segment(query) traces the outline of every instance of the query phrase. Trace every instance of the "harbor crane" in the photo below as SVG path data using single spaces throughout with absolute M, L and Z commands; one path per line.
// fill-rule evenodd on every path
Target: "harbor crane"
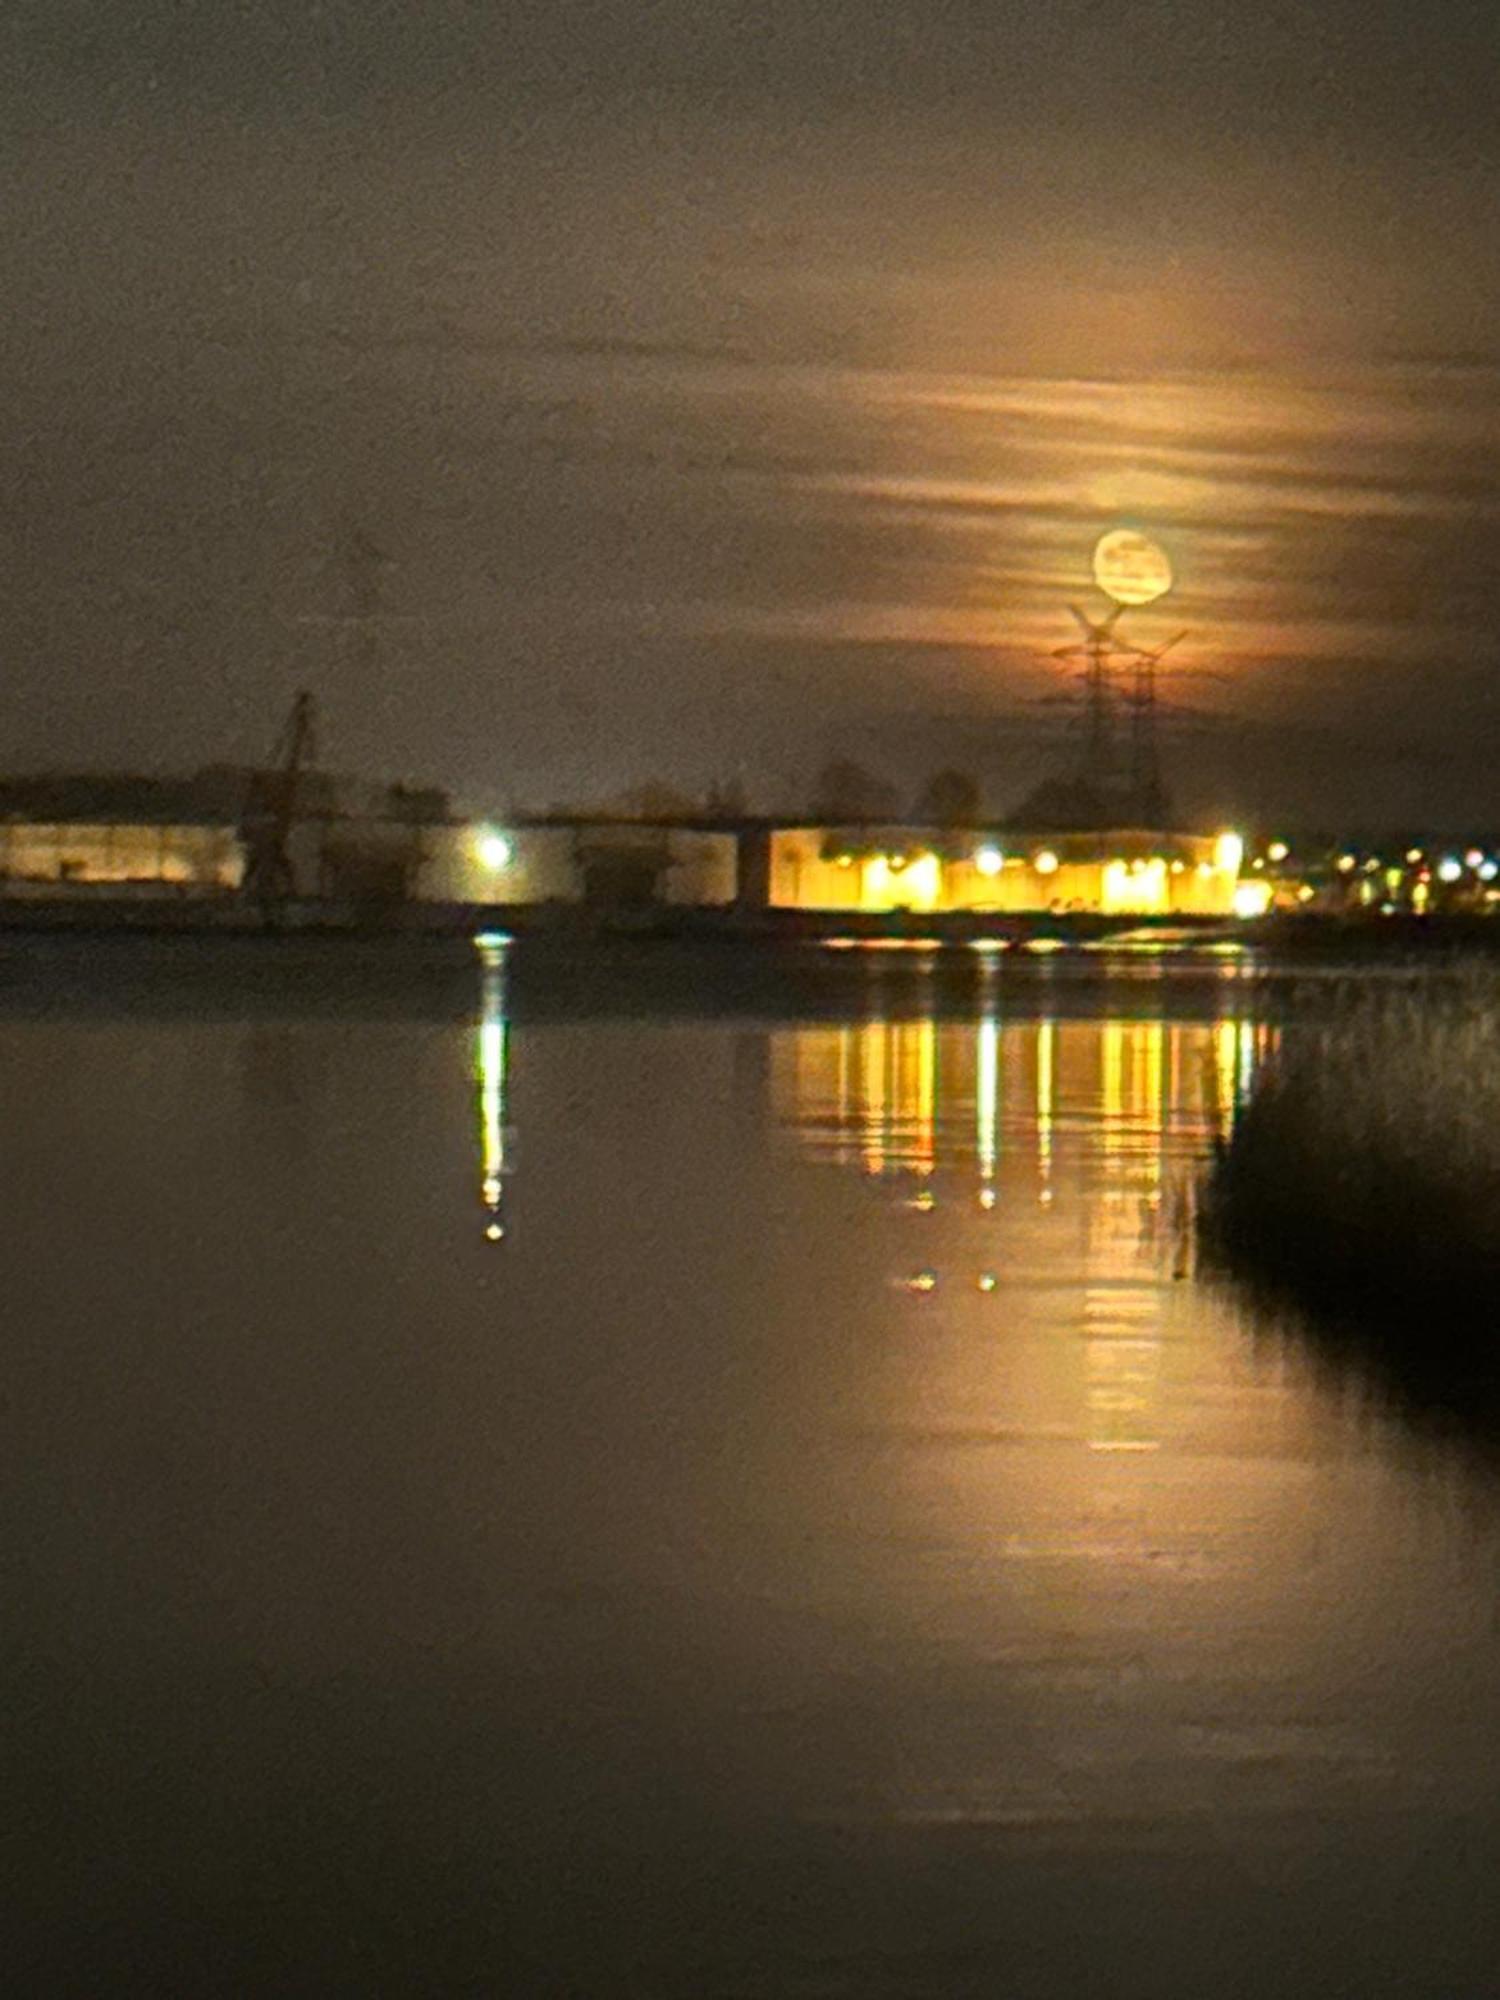
M 272 911 L 295 891 L 295 878 L 288 849 L 291 831 L 297 817 L 304 777 L 315 761 L 316 713 L 313 695 L 305 690 L 297 692 L 266 767 L 251 774 L 239 828 L 245 856 L 242 893 Z

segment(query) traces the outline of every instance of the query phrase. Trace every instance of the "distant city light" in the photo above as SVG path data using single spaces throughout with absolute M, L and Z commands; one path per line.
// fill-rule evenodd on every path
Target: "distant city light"
M 1415 865 L 1423 859 L 1423 850 L 1419 847 L 1412 847 L 1406 851 L 1405 859 L 1408 864 Z
M 1233 832 L 1223 832 L 1216 839 L 1214 851 L 1214 864 L 1222 873 L 1233 875 L 1238 874 L 1243 859 L 1244 843 L 1240 835 Z
M 1462 864 L 1455 856 L 1445 856 L 1439 864 L 1437 872 L 1440 881 L 1450 884 L 1459 880 L 1463 872 Z
M 1271 887 L 1267 882 L 1250 880 L 1238 883 L 1234 889 L 1232 903 L 1235 916 L 1244 919 L 1257 918 L 1264 915 L 1270 904 L 1272 894 Z
M 992 845 L 979 847 L 974 856 L 975 866 L 980 873 L 987 876 L 993 876 L 999 873 L 1003 867 L 1004 856 L 1000 849 Z
M 503 835 L 487 829 L 476 840 L 476 852 L 481 863 L 490 870 L 502 870 L 509 865 L 513 857 L 512 843 Z
M 1494 880 L 1500 871 L 1500 865 L 1492 860 L 1484 860 L 1480 865 L 1477 872 L 1482 880 L 1488 883 Z
M 1047 875 L 1056 872 L 1059 866 L 1059 861 L 1057 855 L 1049 849 L 1044 849 L 1037 852 L 1034 858 L 1034 867 L 1037 873 Z
M 1272 842 L 1267 849 L 1267 858 L 1273 863 L 1280 863 L 1288 857 L 1289 849 L 1286 842 L 1278 840 Z
M 1337 864 L 1338 868 L 1341 872 L 1350 872 L 1355 868 L 1357 857 L 1351 853 L 1344 853 L 1339 856 Z
M 1466 866 L 1471 869 L 1476 870 L 1480 867 L 1485 858 L 1481 850 L 1472 847 L 1465 853 L 1464 860 Z

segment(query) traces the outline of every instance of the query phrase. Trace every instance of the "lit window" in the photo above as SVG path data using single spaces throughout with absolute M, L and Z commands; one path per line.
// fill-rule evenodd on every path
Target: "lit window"
M 1223 832 L 1215 840 L 1214 859 L 1216 867 L 1225 874 L 1238 874 L 1243 857 L 1244 845 L 1242 838 L 1234 832 Z

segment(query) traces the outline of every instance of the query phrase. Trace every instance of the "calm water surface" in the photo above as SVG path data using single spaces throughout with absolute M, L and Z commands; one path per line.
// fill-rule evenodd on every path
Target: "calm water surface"
M 493 950 L 432 969 L 289 952 L 274 965 L 8 945 L 0 970 L 5 1296 L 0 1468 L 7 1566 L 4 1672 L 12 1957 L 23 1991 L 800 1995 L 1493 1994 L 1497 1989 L 1500 1506 L 1480 1453 L 1421 1433 L 1196 1273 L 1191 1215 L 1199 1165 L 1280 1029 L 1287 988 L 1243 964 L 971 963 L 953 978 L 892 954 L 775 1005 L 687 966 L 601 995 L 596 974 Z

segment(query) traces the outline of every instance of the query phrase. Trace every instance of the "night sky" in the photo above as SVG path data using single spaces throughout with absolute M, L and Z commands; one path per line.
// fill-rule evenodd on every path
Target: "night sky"
M 1175 595 L 1132 621 L 1147 643 L 1184 628 L 1170 773 L 1190 810 L 1304 822 L 1500 824 L 1491 778 L 1500 744 L 1500 13 L 1489 0 L 1337 0 L 1230 10 L 1173 0 L 1130 8 L 1028 0 L 640 0 L 323 0 L 8 0 L 0 43 L 0 313 L 4 649 L 0 767 L 189 767 L 266 750 L 294 687 L 318 690 L 330 765 L 444 782 L 475 807 L 591 800 L 653 777 L 695 788 L 736 775 L 763 806 L 799 802 L 825 757 L 854 754 L 913 789 L 939 763 L 968 765 L 1004 808 L 1057 757 L 1068 601 L 1086 602 L 1093 540 L 1121 519 L 1157 535 L 1180 573 Z M 348 553 L 358 536 L 379 553 L 375 645 L 358 643 Z

